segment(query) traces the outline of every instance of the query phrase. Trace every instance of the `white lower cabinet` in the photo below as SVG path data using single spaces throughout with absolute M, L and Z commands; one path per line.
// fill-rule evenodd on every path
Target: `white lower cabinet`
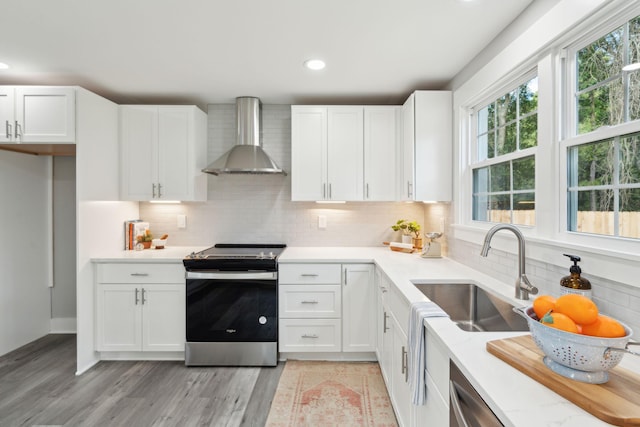
M 408 349 L 408 340 L 404 331 L 408 326 L 410 306 L 398 293 L 389 279 L 381 271 L 376 271 L 377 317 L 377 347 L 376 352 L 381 369 L 399 425 L 409 427 L 433 426 L 437 427 L 449 425 L 448 398 L 449 358 L 446 348 L 427 330 L 426 335 L 427 359 L 426 363 L 427 395 L 425 405 L 413 405 L 408 379 L 407 365 Z
M 181 265 L 127 264 L 98 264 L 96 292 L 96 350 L 104 352 L 138 352 L 143 351 L 152 352 L 177 352 L 184 351 L 185 339 L 185 294 L 184 271 Z M 169 283 L 181 277 L 180 283 Z
M 279 264 L 279 352 L 364 352 L 374 352 L 376 340 L 375 333 L 375 290 L 373 282 L 373 264 L 362 264 L 306 263 L 302 264 Z

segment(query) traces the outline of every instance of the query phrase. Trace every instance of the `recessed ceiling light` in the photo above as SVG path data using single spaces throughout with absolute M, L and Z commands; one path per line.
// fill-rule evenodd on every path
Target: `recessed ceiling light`
M 324 61 L 319 59 L 311 59 L 304 62 L 304 66 L 309 69 L 314 70 L 319 70 L 324 69 L 326 65 Z
M 640 69 L 640 62 L 636 62 L 636 63 L 629 64 L 623 67 L 622 70 L 625 71 L 634 71 Z
M 9 67 L 10 66 L 5 63 L 0 62 L 0 69 L 8 69 Z

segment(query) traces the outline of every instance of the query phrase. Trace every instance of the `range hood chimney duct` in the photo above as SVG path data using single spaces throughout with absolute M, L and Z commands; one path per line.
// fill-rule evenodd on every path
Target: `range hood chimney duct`
M 204 169 L 201 171 L 212 175 L 227 174 L 279 174 L 286 175 L 286 172 L 277 165 L 262 148 L 260 144 L 260 99 L 253 97 L 237 97 L 236 102 L 237 126 L 236 145 Z

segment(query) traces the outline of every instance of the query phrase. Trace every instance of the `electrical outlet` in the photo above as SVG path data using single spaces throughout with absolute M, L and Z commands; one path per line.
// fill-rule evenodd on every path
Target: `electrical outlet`
M 181 229 L 185 229 L 186 227 L 186 215 L 180 214 L 178 215 L 177 216 L 177 228 Z
M 327 227 L 327 219 L 325 215 L 319 215 L 318 218 L 318 228 L 321 229 L 326 229 Z

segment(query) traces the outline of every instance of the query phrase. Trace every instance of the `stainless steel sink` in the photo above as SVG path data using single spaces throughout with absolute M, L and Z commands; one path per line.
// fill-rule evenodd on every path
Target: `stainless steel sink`
M 430 284 L 413 281 L 414 286 L 432 301 L 439 305 L 462 330 L 471 332 L 522 331 L 529 331 L 526 320 L 512 311 L 513 305 L 493 295 L 474 284 L 462 283 Z

